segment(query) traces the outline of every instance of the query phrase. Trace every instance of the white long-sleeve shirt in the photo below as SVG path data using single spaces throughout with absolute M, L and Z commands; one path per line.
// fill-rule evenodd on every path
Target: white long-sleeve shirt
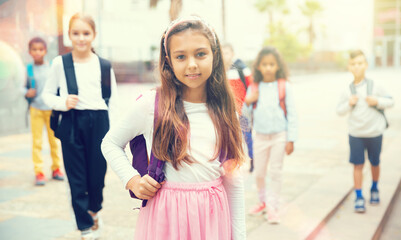
M 365 80 L 356 85 L 355 84 L 356 93 L 358 100 L 355 106 L 351 107 L 349 103 L 349 100 L 352 94 L 351 93 L 349 85 L 347 85 L 347 89 L 341 95 L 337 108 L 337 113 L 341 116 L 349 114 L 348 122 L 349 134 L 354 137 L 367 138 L 380 136 L 386 128 L 386 123 L 383 115 L 377 109 L 370 107 L 366 101 L 367 93 L 367 85 Z M 388 93 L 381 87 L 374 82 L 372 92 L 372 96 L 377 97 L 378 101 L 377 108 L 384 109 L 393 106 L 394 101 Z
M 255 110 L 252 104 L 248 106 L 245 104 L 242 110 L 244 114 L 250 114 L 253 110 L 253 127 L 255 132 L 263 134 L 272 134 L 287 131 L 287 142 L 296 142 L 298 135 L 298 123 L 292 87 L 288 81 L 285 82 L 285 104 L 287 113 L 286 117 L 280 105 L 278 86 L 278 81 L 274 81 L 272 82 L 259 82 L 259 96 Z M 252 88 L 248 88 L 247 94 L 252 93 Z
M 237 172 L 230 174 L 225 174 L 218 159 L 210 161 L 215 154 L 216 142 L 216 135 L 214 126 L 205 103 L 196 103 L 184 102 L 184 108 L 189 120 L 190 130 L 190 149 L 187 151 L 196 162 L 191 164 L 183 163 L 179 170 L 174 169 L 171 163 L 167 162 L 164 170 L 167 181 L 174 182 L 186 182 L 190 183 L 212 181 L 223 176 L 223 183 L 227 192 L 229 203 L 232 223 L 233 239 L 246 239 L 244 200 L 244 189 L 242 176 Z M 151 150 L 153 135 L 154 103 L 155 103 L 155 91 L 153 90 L 145 93 L 128 109 L 126 115 L 122 117 L 116 125 L 112 127 L 103 140 L 101 147 L 103 154 L 111 167 L 121 179 L 125 188 L 130 178 L 140 174 L 131 166 L 131 162 L 123 150 L 128 142 L 137 136 L 143 134 L 146 140 L 148 156 Z
M 101 74 L 99 58 L 93 54 L 90 60 L 84 63 L 78 63 L 74 62 L 74 67 L 78 89 L 78 96 L 79 100 L 75 108 L 79 110 L 109 110 L 110 124 L 114 123 L 117 116 L 117 88 L 116 81 L 113 69 L 111 69 L 111 94 L 108 108 L 102 97 L 101 84 Z M 67 111 L 66 102 L 68 94 L 68 90 L 61 56 L 57 56 L 52 62 L 51 69 L 42 94 L 44 102 L 52 109 L 62 111 Z M 60 96 L 56 96 L 58 87 L 60 90 Z

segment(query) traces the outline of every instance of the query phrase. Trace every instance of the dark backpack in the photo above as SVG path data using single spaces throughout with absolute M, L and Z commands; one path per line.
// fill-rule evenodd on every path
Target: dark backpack
M 233 64 L 232 66 L 237 70 L 240 77 L 240 79 L 244 86 L 247 91 L 247 89 L 248 87 L 246 83 L 246 79 L 244 73 L 243 74 L 243 69 L 245 69 L 247 67 L 244 62 L 239 59 L 237 59 Z
M 373 81 L 369 79 L 364 79 L 366 80 L 367 88 L 367 94 L 368 96 L 372 95 L 373 89 Z M 386 124 L 386 128 L 390 127 L 389 126 L 389 124 L 384 112 L 384 110 L 382 109 L 377 108 L 377 106 L 372 107 L 378 111 L 378 112 L 382 114 L 385 120 Z M 356 95 L 356 89 L 354 83 L 352 82 L 349 87 L 352 95 Z
M 130 141 L 130 149 L 133 157 L 132 164 L 133 168 L 137 170 L 141 176 L 141 177 L 147 174 L 158 182 L 160 183 L 165 180 L 165 176 L 163 172 L 163 167 L 164 169 L 165 161 L 158 160 L 151 151 L 150 160 L 147 153 L 146 143 L 145 139 L 143 135 L 139 135 Z M 156 89 L 156 95 L 154 107 L 155 107 L 154 114 L 154 123 L 153 121 L 154 128 L 157 121 L 159 112 L 158 106 L 159 96 L 159 89 Z M 131 190 L 129 190 L 131 197 L 139 199 Z M 142 207 L 146 207 L 147 200 L 143 200 Z
M 63 66 L 66 79 L 67 83 L 68 94 L 73 94 L 78 95 L 78 89 L 73 61 L 72 55 L 73 54 L 69 53 L 62 56 Z M 99 58 L 101 70 L 101 81 L 102 97 L 108 107 L 109 100 L 111 95 L 111 77 L 110 73 L 111 67 L 111 63 L 107 60 L 100 57 Z M 52 110 L 52 113 L 50 119 L 50 127 L 54 132 L 56 137 L 59 138 L 57 134 L 57 130 L 59 126 L 63 113 L 63 111 Z M 72 127 L 71 137 L 73 141 L 74 137 L 73 132 L 74 128 Z M 74 109 L 70 110 L 72 119 L 74 114 Z M 59 88 L 57 91 L 57 95 L 59 95 Z

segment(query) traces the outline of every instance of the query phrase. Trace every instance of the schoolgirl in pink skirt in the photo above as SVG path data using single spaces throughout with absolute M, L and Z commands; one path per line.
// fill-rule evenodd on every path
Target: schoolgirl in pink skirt
M 126 189 L 131 190 L 138 198 L 147 200 L 146 206 L 141 208 L 135 231 L 135 240 L 158 240 L 162 239 L 187 240 L 217 240 L 246 239 L 243 180 L 239 172 L 239 168 L 244 160 L 243 139 L 236 111 L 234 98 L 226 79 L 219 40 L 212 27 L 199 17 L 190 16 L 173 21 L 162 36 L 160 47 L 160 57 L 159 66 L 161 85 L 159 89 L 145 92 L 135 101 L 117 125 L 113 125 L 102 142 L 102 152 L 112 168 L 122 180 Z M 158 182 L 148 174 L 141 177 L 137 170 L 133 168 L 124 150 L 128 142 L 140 135 L 144 135 L 148 153 L 163 162 L 164 181 Z

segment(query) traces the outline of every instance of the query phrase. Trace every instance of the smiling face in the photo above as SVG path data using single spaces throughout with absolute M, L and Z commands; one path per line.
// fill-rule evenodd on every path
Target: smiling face
M 206 97 L 206 83 L 212 73 L 213 67 L 213 54 L 209 40 L 203 34 L 195 30 L 189 29 L 173 35 L 169 40 L 169 46 L 170 60 L 175 76 L 184 86 L 184 98 L 188 98 L 188 96 L 194 94 L 197 96 L 203 96 L 204 99 L 197 99 L 200 101 L 204 101 Z
M 45 54 L 46 56 L 47 50 L 44 44 L 39 42 L 35 42 L 33 43 L 32 43 L 29 49 L 29 53 L 32 57 L 35 63 L 38 64 L 39 64 L 43 63 L 44 59 Z
M 268 82 L 276 80 L 276 74 L 279 69 L 279 67 L 276 59 L 273 54 L 268 54 L 264 56 L 263 56 L 257 68 L 257 70 L 259 70 L 263 77 L 263 81 Z
M 90 52 L 92 47 L 92 43 L 95 38 L 95 33 L 92 27 L 86 22 L 80 19 L 75 19 L 72 23 L 69 32 L 69 37 L 72 43 L 72 46 L 74 50 L 82 53 L 86 52 Z

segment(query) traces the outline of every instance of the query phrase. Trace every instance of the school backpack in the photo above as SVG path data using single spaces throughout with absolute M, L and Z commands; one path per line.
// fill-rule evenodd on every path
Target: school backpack
M 373 89 L 373 81 L 370 79 L 364 79 L 366 80 L 367 88 L 367 94 L 368 96 L 372 95 Z M 377 108 L 377 106 L 373 106 L 373 108 L 377 110 L 378 112 L 382 114 L 385 120 L 386 124 L 386 128 L 390 127 L 389 126 L 389 124 L 384 112 L 384 110 L 382 109 Z M 350 90 L 352 95 L 356 95 L 356 90 L 355 86 L 353 82 L 351 82 L 350 86 L 349 84 Z
M 287 111 L 285 101 L 286 95 L 286 91 L 285 84 L 286 80 L 283 78 L 281 78 L 277 80 L 278 87 L 279 103 L 280 106 L 284 112 L 285 117 L 287 118 Z M 259 87 L 258 83 L 253 83 L 251 87 L 253 88 L 251 88 L 254 92 Z M 253 105 L 253 109 L 255 109 L 257 104 L 258 103 L 254 103 Z
M 239 59 L 238 59 L 233 63 L 233 67 L 238 71 L 239 78 L 241 79 L 242 85 L 243 83 L 246 91 L 248 88 L 247 84 L 246 86 L 246 81 L 245 77 L 244 70 L 246 67 L 245 63 Z
M 36 86 L 36 82 L 34 78 L 33 64 L 31 63 L 27 65 L 27 79 L 26 88 L 28 89 L 37 87 Z M 28 102 L 28 107 L 29 107 L 35 97 L 30 98 L 26 97 L 25 97 Z
M 163 170 L 165 162 L 158 159 L 154 156 L 152 151 L 149 159 L 147 152 L 146 143 L 145 139 L 143 135 L 139 135 L 132 139 L 129 144 L 130 146 L 130 150 L 132 154 L 132 164 L 133 168 L 137 170 L 141 176 L 141 177 L 147 174 L 158 182 L 160 183 L 165 180 L 165 176 Z M 153 126 L 155 127 L 158 117 L 159 110 L 158 108 L 159 94 L 159 89 L 156 89 L 156 95 L 154 107 L 155 108 L 154 113 L 154 119 Z M 130 190 L 129 189 L 130 197 L 140 199 Z M 142 207 L 145 207 L 147 203 L 147 200 L 142 200 Z M 141 97 L 140 96 L 137 100 Z
M 62 56 L 63 65 L 65 76 L 66 77 L 68 94 L 73 94 L 78 95 L 78 87 L 77 85 L 75 71 L 73 62 L 72 53 L 68 53 Z M 111 63 L 107 60 L 99 57 L 101 72 L 101 83 L 102 97 L 108 107 L 109 100 L 111 95 L 111 77 L 110 73 L 111 67 Z M 60 138 L 57 134 L 57 130 L 59 126 L 63 113 L 63 111 L 52 110 L 52 113 L 50 119 L 50 128 L 55 132 L 55 137 Z M 71 136 L 71 140 L 74 141 L 74 129 L 72 126 Z M 74 109 L 70 109 L 71 116 L 74 120 Z M 59 88 L 57 91 L 57 95 L 59 95 Z

